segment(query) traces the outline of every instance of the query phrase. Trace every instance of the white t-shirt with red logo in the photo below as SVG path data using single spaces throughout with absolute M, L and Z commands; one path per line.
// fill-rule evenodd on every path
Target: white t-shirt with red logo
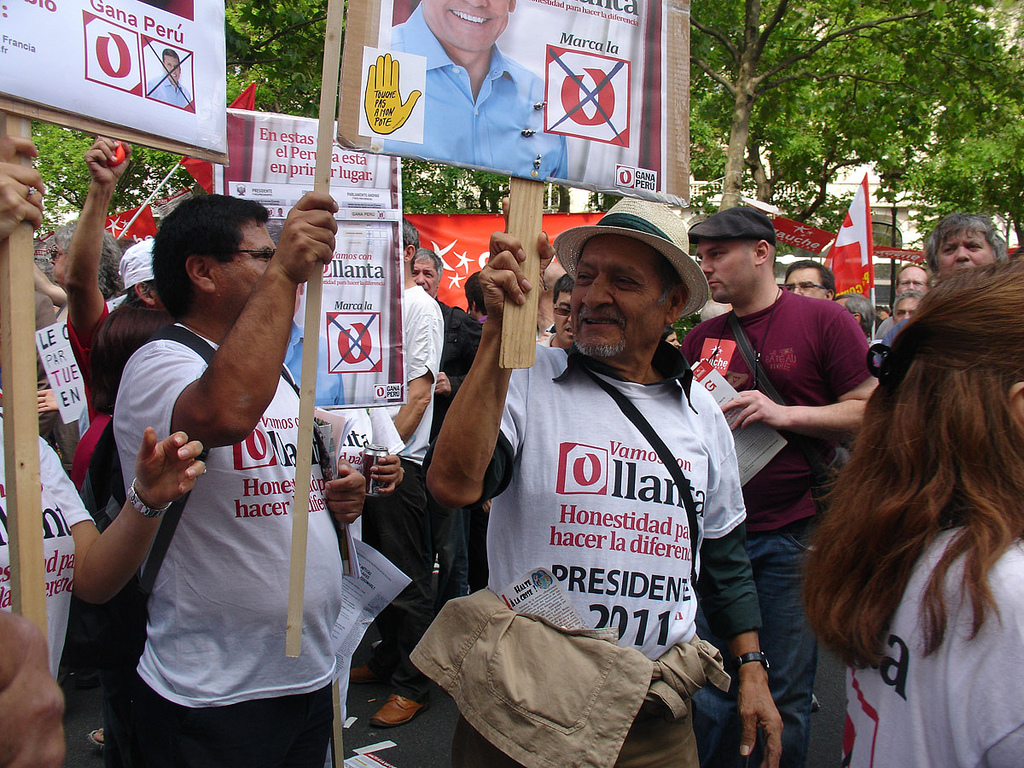
M 538 348 L 533 368 L 513 371 L 500 430 L 513 446 L 516 464 L 510 486 L 493 501 L 488 533 L 491 590 L 498 592 L 536 567 L 548 568 L 566 591 L 585 622 L 594 627 L 613 626 L 620 629 L 620 646 L 633 646 L 654 660 L 672 645 L 689 640 L 695 632 L 696 594 L 691 584 L 691 534 L 683 501 L 655 450 L 606 393 L 581 370 L 575 370 L 562 382 L 551 381 L 566 368 L 565 350 Z M 676 458 L 693 488 L 701 537 L 720 538 L 742 522 L 745 515 L 732 435 L 718 406 L 701 385 L 691 386 L 692 411 L 676 383 L 645 385 L 609 379 L 647 418 Z
M 91 520 L 74 486 L 65 472 L 58 457 L 50 446 L 40 438 L 39 449 L 42 518 L 48 640 L 51 673 L 56 677 L 65 639 L 72 591 L 75 557 L 74 544 L 70 529 L 78 523 Z M 12 584 L 7 517 L 8 501 L 3 481 L 5 469 L 4 454 L 0 450 L 0 610 L 10 611 L 12 607 Z M 3 419 L 0 417 L 0 442 L 3 438 Z
M 190 707 L 229 705 L 248 700 L 312 692 L 332 682 L 335 653 L 330 634 L 341 608 L 341 563 L 338 538 L 326 507 L 320 466 L 313 461 L 301 656 L 286 658 L 285 643 L 299 396 L 282 378 L 274 398 L 252 434 L 239 444 L 211 449 L 206 461 L 207 473 L 200 477 L 186 505 L 150 596 L 147 644 L 137 669 L 143 680 L 163 698 Z M 185 345 L 166 340 L 151 342 L 134 354 L 126 367 L 118 395 L 114 422 L 116 439 L 123 467 L 132 467 L 144 428 L 152 425 L 161 439 L 169 434 L 173 407 L 181 392 L 205 371 L 206 361 Z
M 844 735 L 844 764 L 854 768 L 931 768 L 938 766 L 1020 768 L 1024 762 L 1024 544 L 1017 542 L 996 563 L 987 577 L 1000 615 L 989 612 L 978 634 L 971 640 L 973 610 L 962 586 L 963 559 L 954 564 L 946 576 L 947 629 L 943 642 L 935 652 L 924 657 L 924 625 L 921 613 L 921 601 L 929 576 L 957 530 L 943 532 L 917 563 L 886 637 L 885 658 L 878 668 L 847 670 L 847 720 Z

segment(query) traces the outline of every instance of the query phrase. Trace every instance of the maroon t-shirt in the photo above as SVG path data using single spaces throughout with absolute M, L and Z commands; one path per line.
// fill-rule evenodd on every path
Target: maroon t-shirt
M 740 319 L 753 350 L 760 353 L 760 363 L 787 405 L 820 406 L 832 404 L 871 376 L 866 367 L 867 339 L 854 317 L 840 305 L 783 291 L 779 299 L 770 307 Z M 771 531 L 816 513 L 810 492 L 811 472 L 804 455 L 791 441 L 743 488 L 748 531 Z M 691 363 L 708 358 L 737 391 L 753 389 L 753 376 L 737 347 L 727 321 L 727 314 L 699 324 L 685 337 L 681 350 Z M 831 460 L 833 444 L 819 441 L 823 459 Z

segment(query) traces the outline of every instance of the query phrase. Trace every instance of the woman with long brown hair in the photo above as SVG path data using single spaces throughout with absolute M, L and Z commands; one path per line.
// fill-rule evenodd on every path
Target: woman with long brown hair
M 849 663 L 844 767 L 1024 766 L 1024 306 L 1024 262 L 960 271 L 936 285 L 878 367 L 879 386 L 869 401 L 851 462 L 839 477 L 806 563 L 805 592 L 808 618 L 819 639 Z

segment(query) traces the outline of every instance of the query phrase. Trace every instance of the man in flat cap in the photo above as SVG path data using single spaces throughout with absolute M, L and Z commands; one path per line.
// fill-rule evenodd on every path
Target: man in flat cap
M 764 623 L 759 644 L 767 657 L 772 694 L 784 721 L 782 765 L 805 765 L 816 660 L 816 644 L 803 615 L 800 577 L 803 551 L 817 511 L 811 487 L 826 476 L 838 440 L 852 436 L 860 424 L 865 403 L 875 384 L 866 367 L 867 341 L 852 315 L 836 304 L 780 289 L 774 277 L 775 229 L 766 215 L 752 208 L 729 208 L 690 228 L 690 238 L 697 243 L 697 257 L 714 301 L 732 304 L 732 312 L 697 325 L 683 341 L 683 354 L 692 362 L 709 360 L 740 394 L 723 406 L 735 429 L 759 421 L 781 432 L 789 443 L 742 489 L 747 512 L 747 548 L 752 564 Z M 734 687 L 730 694 L 701 690 L 695 723 L 702 766 L 734 765 L 729 734 L 738 728 Z
M 538 246 L 544 263 L 555 254 L 575 281 L 570 300 L 575 345 L 569 350 L 540 347 L 532 369 L 509 371 L 498 366 L 504 306 L 523 303 L 532 287 L 523 275 L 521 243 L 507 234 L 492 234 L 489 265 L 480 273 L 487 311 L 479 350 L 437 438 L 427 476 L 428 487 L 442 505 L 457 509 L 494 496 L 487 533 L 491 591 L 501 593 L 525 576 L 540 590 L 557 583 L 588 627 L 612 628 L 612 643 L 574 636 L 571 642 L 550 626 L 511 611 L 486 590 L 448 603 L 413 659 L 453 694 L 462 712 L 453 743 L 453 766 L 698 766 L 691 722 L 691 694 L 705 682 L 727 688 L 721 657 L 695 634 L 696 596 L 734 657 L 760 657 L 758 631 L 761 621 L 744 545 L 744 514 L 733 440 L 719 407 L 693 379 L 678 351 L 660 340 L 664 326 L 699 309 L 707 301 L 707 282 L 689 255 L 685 224 L 666 205 L 623 199 L 595 225 L 569 229 L 550 246 L 543 235 Z M 761 664 L 746 664 L 739 672 L 738 692 L 744 704 L 744 732 L 730 745 L 736 756 L 749 754 L 759 728 L 769 744 L 764 765 L 778 765 L 781 725 Z M 507 615 L 499 639 L 489 636 L 503 610 Z M 521 664 L 506 655 L 522 648 L 530 659 Z M 477 660 L 503 658 L 502 669 Z M 478 628 L 471 618 L 490 617 Z

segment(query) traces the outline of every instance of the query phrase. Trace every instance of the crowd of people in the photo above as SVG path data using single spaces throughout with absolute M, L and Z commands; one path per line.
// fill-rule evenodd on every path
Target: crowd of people
M 955 214 L 941 221 L 925 244 L 925 264 L 907 264 L 895 276 L 891 318 L 858 294 L 837 295 L 835 276 L 813 259 L 791 263 L 779 285 L 773 222 L 755 208 L 730 208 L 691 225 L 663 204 L 623 198 L 595 224 L 540 238 L 541 286 L 525 278 L 522 242 L 495 232 L 486 267 L 466 283 L 468 312 L 436 300 L 445 264 L 403 221 L 403 338 L 406 402 L 383 417 L 347 407 L 357 445 L 336 452 L 314 435 L 301 656 L 285 655 L 294 463 L 299 438 L 295 306 L 306 279 L 333 259 L 337 205 L 328 194 L 307 193 L 290 212 L 275 242 L 263 205 L 217 194 L 189 199 L 163 219 L 157 237 L 121 252 L 103 230 L 122 164 L 114 141 L 99 137 L 85 156 L 91 184 L 80 218 L 54 241 L 53 279 L 36 276 L 39 321 L 63 322 L 87 387 L 86 425 L 39 442 L 46 555 L 66 567 L 65 588 L 48 590 L 49 638 L 19 617 L 0 612 L 0 765 L 60 765 L 64 746 L 57 675 L 72 599 L 103 605 L 138 578 L 147 614 L 140 652 L 101 670 L 106 766 L 323 766 L 334 720 L 331 687 L 378 683 L 391 692 L 369 722 L 377 728 L 400 727 L 427 711 L 435 682 L 458 703 L 453 766 L 806 766 L 819 641 L 849 664 L 847 726 L 838 762 L 852 766 L 1016 766 L 1024 753 L 1024 697 L 1012 672 L 1024 646 L 1024 371 L 1023 268 L 986 216 Z M 339 650 L 344 532 L 350 526 L 411 580 L 375 620 L 380 641 L 361 667 Z M 0 242 L 21 225 L 40 226 L 44 188 L 38 173 L 17 161 L 36 156 L 31 141 L 0 137 Z M 535 365 L 514 372 L 499 365 L 504 309 L 543 290 Z M 754 426 L 779 432 L 786 443 L 743 482 L 735 436 Z M 529 592 L 558 588 L 568 605 L 557 620 L 516 611 L 510 584 Z M 370 444 L 386 447 L 370 474 L 380 493 L 368 496 L 356 455 Z M 665 328 L 712 305 L 716 310 L 675 345 Z M 737 394 L 720 401 L 692 369 L 713 369 Z M 249 448 L 278 446 L 281 461 L 261 461 Z M 55 410 L 41 393 L 39 413 Z

